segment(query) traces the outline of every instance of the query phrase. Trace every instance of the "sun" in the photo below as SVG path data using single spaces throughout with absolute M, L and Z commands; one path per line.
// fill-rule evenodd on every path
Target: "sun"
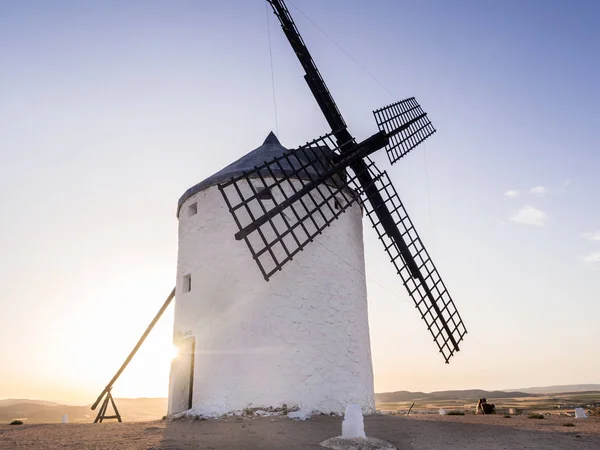
M 175 344 L 171 344 L 170 349 L 170 359 L 174 359 L 178 357 L 179 355 L 179 349 Z

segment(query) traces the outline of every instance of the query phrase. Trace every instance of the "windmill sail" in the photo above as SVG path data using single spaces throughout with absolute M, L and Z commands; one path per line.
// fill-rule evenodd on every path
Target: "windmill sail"
M 395 268 L 438 347 L 447 364 L 454 353 L 459 350 L 459 344 L 467 332 L 463 322 L 445 285 L 415 229 L 413 224 L 386 172 L 378 169 L 369 157 L 365 161 L 377 190 L 381 195 L 393 221 L 393 227 L 399 231 L 400 241 L 389 234 L 390 223 L 384 224 L 371 201 L 363 201 L 367 214 Z
M 352 158 L 347 156 L 341 158 L 339 149 L 333 142 L 332 135 L 327 135 L 263 164 L 218 186 L 238 227 L 237 239 L 244 239 L 253 257 L 266 280 L 278 271 L 357 200 L 361 202 L 389 257 L 444 358 L 447 363 L 459 348 L 459 344 L 466 333 L 466 329 L 450 295 L 414 227 L 386 172 L 378 169 L 370 158 L 365 157 L 359 171 L 353 163 L 351 172 L 345 170 Z M 367 184 L 360 181 L 367 172 L 370 180 Z M 374 200 L 373 192 L 380 198 Z
M 235 239 L 244 239 L 266 281 L 353 204 L 358 198 L 357 194 L 347 187 L 348 180 L 341 160 L 350 158 L 340 158 L 340 150 L 334 142 L 333 134 L 328 134 L 295 150 L 291 150 L 218 186 L 239 229 Z
M 386 150 L 391 164 L 393 164 L 430 136 L 436 131 L 429 119 L 415 99 L 416 98 L 412 97 L 373 111 L 375 119 L 380 130 L 384 131 L 390 140 Z
M 236 237 L 246 240 L 266 279 L 287 261 L 341 214 L 333 212 L 322 194 L 316 195 L 318 201 L 302 202 L 305 191 L 320 192 L 333 186 L 340 192 L 354 192 L 360 195 L 368 216 L 395 267 L 427 326 L 446 362 L 459 350 L 459 344 L 466 333 L 466 329 L 452 299 L 431 260 L 386 173 L 379 171 L 368 156 L 371 152 L 364 153 L 358 158 L 359 151 L 347 128 L 346 124 L 311 56 L 283 0 L 268 0 L 288 40 L 305 72 L 305 79 L 332 131 L 337 147 L 326 171 L 336 170 L 337 177 L 326 180 L 313 179 L 278 205 L 268 212 L 262 204 L 263 217 L 255 220 L 252 210 L 248 205 L 259 193 L 250 187 L 251 196 L 247 197 L 236 187 L 237 194 L 241 199 L 235 204 L 227 203 L 234 216 L 245 210 L 249 224 L 245 226 L 236 218 L 240 231 Z M 374 111 L 374 115 L 380 131 L 369 139 L 382 137 L 387 141 L 377 148 L 385 146 L 392 165 L 436 131 L 415 98 L 409 98 Z M 293 203 L 303 205 L 299 215 L 291 207 L 298 224 L 308 223 L 313 227 L 308 230 L 302 225 L 290 224 L 284 211 Z M 262 254 L 268 254 L 274 262 L 274 268 L 265 270 L 258 260 Z M 260 238 L 256 245 L 261 248 L 257 252 L 249 239 L 250 234 L 257 231 Z M 280 244 L 281 261 L 274 255 L 272 241 Z M 291 235 L 292 252 L 288 249 L 282 235 Z M 273 237 L 265 237 L 261 230 L 268 223 Z M 285 227 L 303 230 L 300 239 Z M 282 229 L 271 220 L 279 214 L 282 222 Z M 345 159 L 349 154 L 352 161 L 342 164 L 339 159 Z M 348 184 L 348 188 L 343 187 L 343 180 Z M 258 175 L 266 168 L 256 170 Z M 323 207 L 325 214 L 318 209 Z

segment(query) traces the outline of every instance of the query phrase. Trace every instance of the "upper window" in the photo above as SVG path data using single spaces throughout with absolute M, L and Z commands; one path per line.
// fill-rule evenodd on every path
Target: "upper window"
M 197 203 L 195 202 L 188 206 L 188 216 L 192 216 L 196 214 L 197 214 Z

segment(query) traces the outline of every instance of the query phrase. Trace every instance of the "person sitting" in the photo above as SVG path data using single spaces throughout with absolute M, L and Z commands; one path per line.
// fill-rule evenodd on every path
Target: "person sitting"
M 476 411 L 475 413 L 478 414 L 485 414 L 485 412 L 483 408 L 483 405 L 487 403 L 486 398 L 480 398 L 477 404 Z

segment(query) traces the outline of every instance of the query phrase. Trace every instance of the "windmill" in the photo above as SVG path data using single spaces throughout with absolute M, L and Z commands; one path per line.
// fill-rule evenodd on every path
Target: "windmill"
M 359 143 L 352 137 L 283 0 L 267 0 L 278 20 L 305 73 L 304 78 L 332 131 L 296 149 L 288 150 L 271 133 L 261 146 L 187 191 L 178 202 L 179 244 L 177 285 L 122 367 L 102 392 L 92 410 L 105 398 L 96 421 L 102 421 L 110 401 L 120 421 L 111 393 L 113 385 L 173 297 L 177 297 L 175 316 L 174 340 L 182 353 L 171 367 L 169 414 L 193 408 L 213 416 L 249 407 L 298 405 L 323 412 L 342 412 L 347 403 L 359 403 L 367 413 L 374 409 L 372 370 L 367 318 L 362 239 L 362 213 L 366 214 L 446 363 L 457 351 L 467 331 L 449 293 L 415 229 L 387 173 L 378 169 L 369 156 L 384 147 L 392 165 L 436 131 L 415 98 L 409 98 L 373 111 L 379 131 Z M 331 269 L 331 254 L 338 258 L 336 269 Z M 259 270 L 247 268 L 253 260 Z

